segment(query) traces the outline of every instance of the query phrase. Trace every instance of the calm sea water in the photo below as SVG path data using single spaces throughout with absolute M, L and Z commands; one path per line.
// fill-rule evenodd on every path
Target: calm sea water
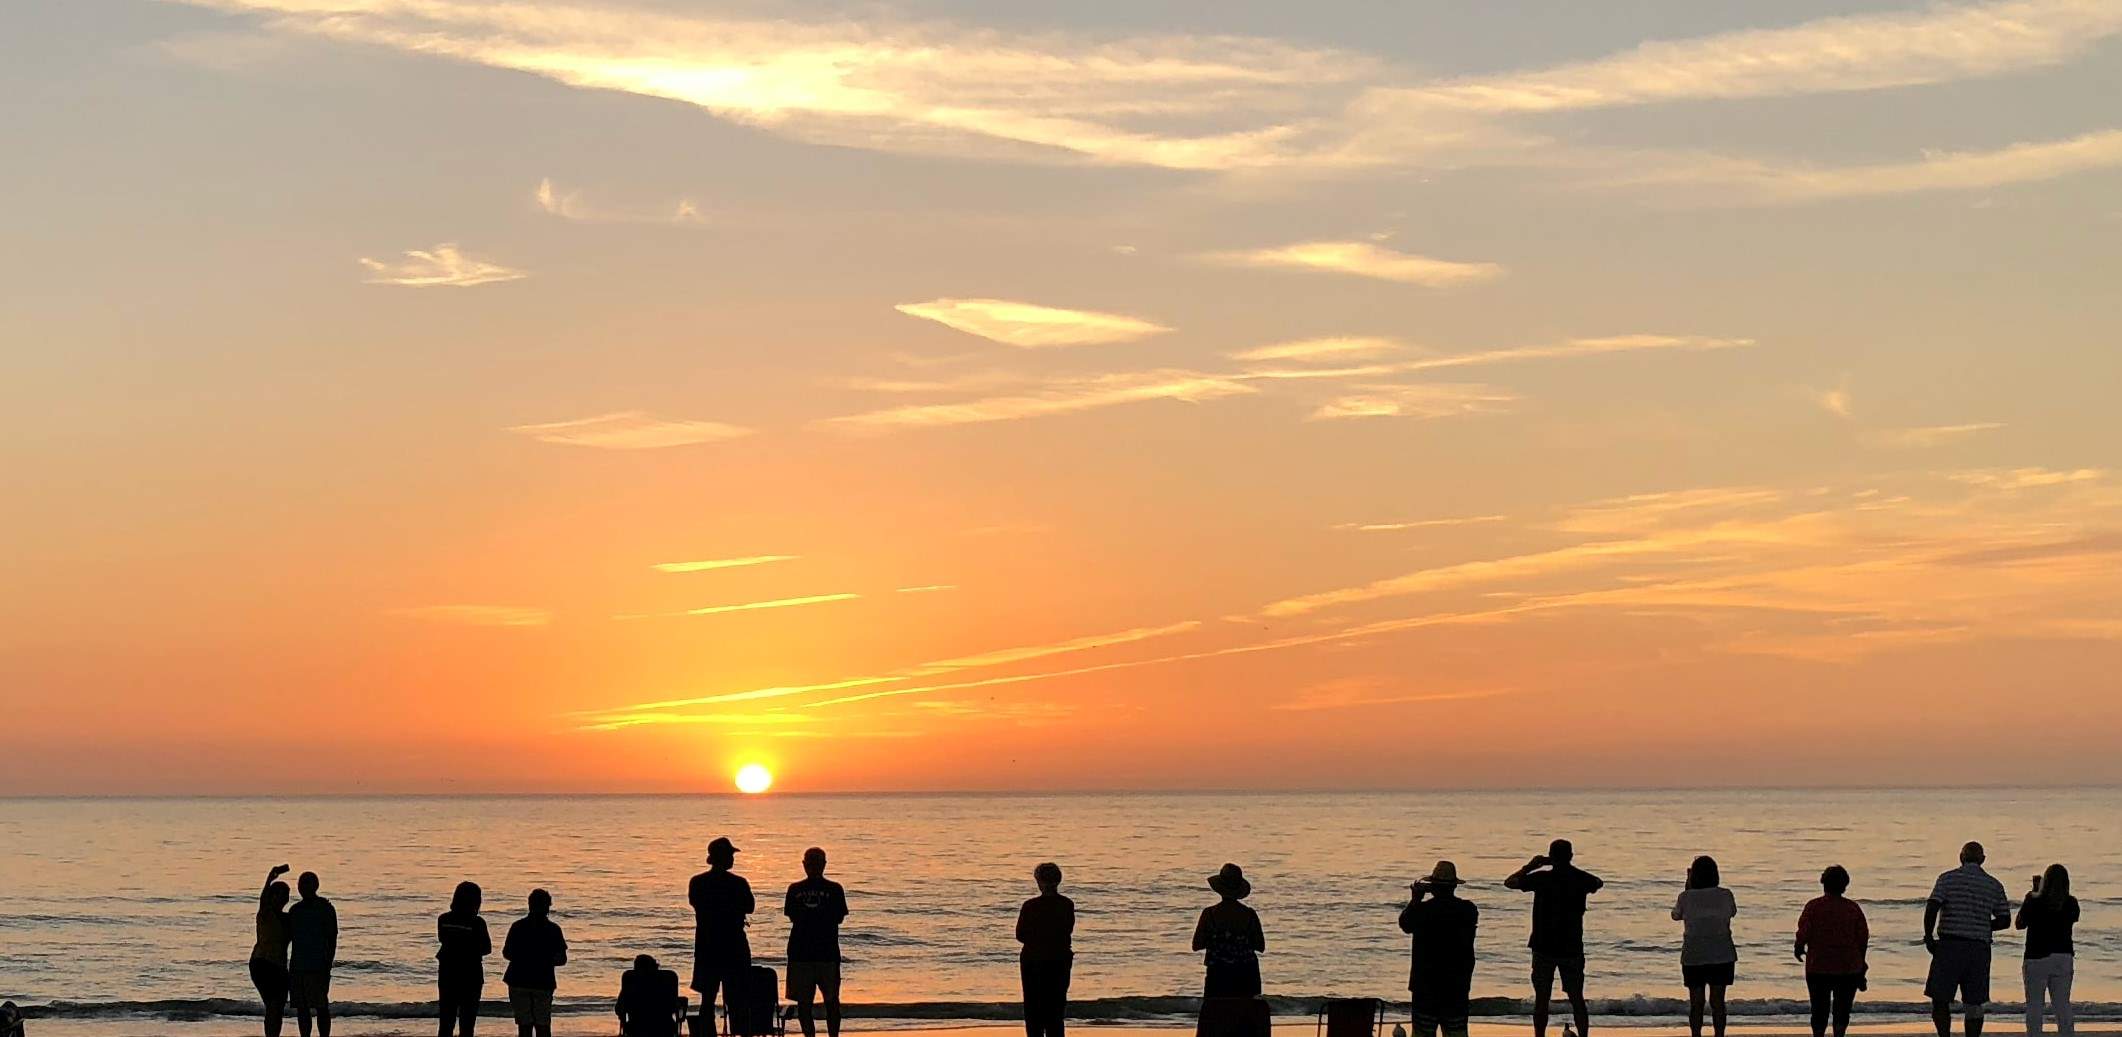
M 1825 863 L 1847 865 L 1875 931 L 1871 998 L 1879 1007 L 1920 998 L 1922 898 L 1966 838 L 1989 844 L 1992 870 L 2015 894 L 2051 860 L 2071 865 L 2085 916 L 2078 932 L 2078 999 L 2121 1003 L 2122 789 L 1173 795 L 0 800 L 0 996 L 45 1006 L 47 1019 L 227 1017 L 219 1031 L 249 1032 L 247 961 L 255 889 L 273 863 L 318 871 L 343 923 L 335 995 L 358 1015 L 413 1020 L 432 997 L 433 920 L 461 878 L 481 883 L 496 941 L 533 885 L 551 890 L 574 953 L 561 978 L 561 1000 L 601 1011 L 632 955 L 649 952 L 685 973 L 691 959 L 686 884 L 711 836 L 730 834 L 763 908 L 751 929 L 755 953 L 777 965 L 787 931 L 778 902 L 806 845 L 824 845 L 849 893 L 847 999 L 893 1018 L 1004 1018 L 1017 993 L 1011 924 L 1036 862 L 1061 862 L 1080 913 L 1074 998 L 1096 1015 L 1142 1019 L 1185 1009 L 1164 999 L 1198 992 L 1201 967 L 1187 945 L 1208 874 L 1227 859 L 1246 866 L 1269 939 L 1263 967 L 1271 996 L 1402 995 L 1406 946 L 1394 923 L 1408 882 L 1441 857 L 1455 860 L 1483 912 L 1476 996 L 1524 997 L 1529 898 L 1502 888 L 1501 879 L 1555 835 L 1576 840 L 1580 864 L 1608 880 L 1587 917 L 1591 995 L 1640 1018 L 1670 1012 L 1679 989 L 1679 927 L 1667 915 L 1690 856 L 1713 853 L 1739 903 L 1740 979 L 1731 996 L 1753 1014 L 1787 1014 L 1804 990 L 1788 939 Z M 2016 1000 L 2018 937 L 2005 934 L 1996 972 L 2001 998 Z M 489 970 L 489 996 L 501 997 L 498 963 Z

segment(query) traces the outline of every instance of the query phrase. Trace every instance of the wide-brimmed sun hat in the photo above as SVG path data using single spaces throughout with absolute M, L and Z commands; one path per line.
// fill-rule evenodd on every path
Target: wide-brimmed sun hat
M 1239 866 L 1233 863 L 1225 863 L 1218 873 L 1209 877 L 1207 883 L 1211 889 L 1221 895 L 1236 899 L 1243 899 L 1249 895 L 1252 887 Z
M 1454 863 L 1447 860 L 1439 860 L 1426 880 L 1432 885 L 1458 885 L 1463 883 L 1459 877 Z

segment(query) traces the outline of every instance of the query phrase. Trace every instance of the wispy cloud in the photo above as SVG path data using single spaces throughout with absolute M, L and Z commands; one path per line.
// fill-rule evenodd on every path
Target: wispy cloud
M 1838 417 L 1847 419 L 1853 417 L 1853 398 L 1848 386 L 1846 384 L 1830 389 L 1812 390 L 1810 394 L 1814 402 L 1823 410 Z
M 1365 386 L 1358 392 L 1337 397 L 1321 405 L 1306 419 L 1313 421 L 1361 418 L 1400 417 L 1431 419 L 1471 414 L 1498 412 L 1521 398 L 1515 394 L 1488 385 L 1453 383 L 1423 383 L 1419 384 Z
M 617 206 L 591 203 L 578 191 L 565 191 L 548 178 L 541 180 L 533 192 L 533 198 L 541 210 L 550 215 L 575 222 L 690 225 L 706 222 L 703 213 L 694 201 L 682 198 L 661 205 Z
M 1615 178 L 1620 183 L 1660 186 L 1697 186 L 1713 189 L 1712 200 L 1778 204 L 1961 190 L 1978 190 L 2045 181 L 2088 171 L 2122 167 L 2122 129 L 2102 129 L 2059 140 L 2017 143 L 1993 150 L 1932 151 L 1910 161 L 1838 166 L 1815 166 L 1783 162 L 1701 155 L 1665 155 L 1650 161 L 1634 161 L 1630 171 Z
M 716 559 L 655 563 L 651 568 L 664 573 L 688 573 L 754 566 L 797 559 L 800 556 L 778 554 Z
M 1271 705 L 1271 709 L 1301 712 L 1488 698 L 1510 693 L 1502 689 L 1421 692 L 1395 688 L 1393 682 L 1381 677 L 1351 677 L 1327 681 L 1306 688 L 1290 699 Z
M 1336 362 L 1387 355 L 1405 351 L 1406 347 L 1391 339 L 1372 337 L 1328 337 L 1269 344 L 1227 354 L 1232 359 L 1243 361 Z
M 2011 469 L 1984 469 L 1951 473 L 1949 477 L 1955 481 L 1987 489 L 2011 491 L 2024 489 L 2062 486 L 2096 481 L 2105 478 L 2106 470 L 2091 468 L 2065 469 L 2052 469 L 2037 467 L 2024 467 Z
M 362 257 L 357 261 L 372 274 L 366 283 L 413 287 L 466 287 L 511 281 L 528 276 L 526 272 L 463 254 L 456 244 L 444 243 L 427 250 L 408 250 L 397 260 L 388 261 Z
M 895 307 L 900 313 L 940 323 L 959 331 L 1012 346 L 1031 349 L 1128 342 L 1167 332 L 1172 329 L 1140 318 L 1101 312 L 1057 308 L 1006 300 L 942 298 L 921 303 L 901 304 Z
M 1986 432 L 2004 428 L 2006 424 L 1995 422 L 1897 428 L 1873 430 L 1865 434 L 1867 441 L 1875 445 L 1892 448 L 1927 448 L 1961 440 Z
M 894 592 L 904 594 L 918 594 L 942 592 L 956 590 L 958 586 L 951 584 L 934 584 L 930 585 L 905 586 L 896 588 Z
M 1426 519 L 1391 522 L 1347 523 L 1335 525 L 1334 529 L 1364 532 L 1392 532 L 1416 529 L 1458 526 L 1506 521 L 1507 516 L 1499 514 Z
M 447 624 L 489 627 L 535 627 L 549 624 L 552 618 L 551 613 L 544 609 L 525 606 L 470 604 L 442 604 L 393 609 L 392 614 L 412 619 Z
M 1745 30 L 1675 41 L 1655 41 L 1605 58 L 1527 72 L 1451 80 L 1406 90 L 1402 100 L 1499 113 L 1534 113 L 1679 101 L 1791 96 L 1922 85 L 1985 76 L 2057 63 L 2085 52 L 2122 29 L 2122 10 L 2104 0 L 2008 0 L 1999 3 L 1930 6 L 1920 10 L 1821 18 L 1784 28 Z
M 856 593 L 841 592 L 825 594 L 790 597 L 785 598 L 701 607 L 683 610 L 674 615 L 702 616 L 751 611 L 779 609 L 837 602 L 857 599 L 862 596 Z
M 1395 251 L 1367 241 L 1315 241 L 1261 249 L 1210 253 L 1203 257 L 1212 262 L 1239 266 L 1294 269 L 1338 273 L 1436 288 L 1457 287 L 1491 281 L 1504 275 L 1504 268 L 1497 263 L 1452 261 Z
M 658 418 L 641 411 L 626 411 L 567 421 L 511 426 L 507 430 L 547 443 L 610 449 L 632 450 L 664 448 L 735 439 L 753 434 L 750 429 L 723 423 L 708 421 Z
M 1202 401 L 1258 391 L 1234 378 L 1180 370 L 1153 370 L 1141 372 L 1058 379 L 1039 391 L 956 402 L 910 405 L 827 419 L 826 424 L 855 431 L 874 432 L 974 424 L 1064 414 L 1150 400 Z
M 934 661 L 915 668 L 910 672 L 915 676 L 930 676 L 959 670 L 990 667 L 1057 655 L 1074 653 L 1170 636 L 1195 630 L 1202 625 L 1197 621 L 1182 622 L 1088 635 L 1055 642 L 993 650 L 973 655 Z

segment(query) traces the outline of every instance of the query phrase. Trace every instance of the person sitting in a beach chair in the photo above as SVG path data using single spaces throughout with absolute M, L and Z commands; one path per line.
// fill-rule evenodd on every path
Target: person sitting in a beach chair
M 689 1008 L 689 1001 L 679 994 L 678 977 L 674 971 L 661 968 L 654 956 L 643 954 L 636 957 L 633 968 L 622 974 L 621 988 L 615 1007 L 623 1037 L 678 1037 Z

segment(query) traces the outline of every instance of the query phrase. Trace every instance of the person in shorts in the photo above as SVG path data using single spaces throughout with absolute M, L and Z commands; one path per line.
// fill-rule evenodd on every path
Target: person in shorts
M 504 978 L 519 1037 L 552 1037 L 552 1008 L 556 985 L 556 969 L 567 963 L 567 947 L 563 932 L 549 917 L 553 899 L 544 889 L 534 889 L 528 896 L 528 914 L 511 925 L 504 943 L 503 956 L 508 962 Z
M 1939 876 L 1927 901 L 1924 919 L 1924 943 L 1931 956 L 1925 994 L 1932 1001 L 1934 1023 L 1939 1037 L 1952 1037 L 1952 1001 L 1957 992 L 1963 1007 L 1966 1037 L 1981 1037 L 1989 994 L 1993 932 L 2012 925 L 2011 904 L 2002 883 L 1982 869 L 1986 854 L 1980 842 L 1969 842 L 1961 849 L 1960 866 Z
M 1535 996 L 1533 1019 L 1535 1037 L 1546 1037 L 1554 979 L 1559 972 L 1563 989 L 1571 1003 L 1578 1034 L 1588 1034 L 1589 1013 L 1584 991 L 1583 917 L 1588 896 L 1604 887 L 1600 878 L 1573 866 L 1573 845 L 1566 839 L 1553 840 L 1547 854 L 1535 856 L 1504 881 L 1507 888 L 1534 893 L 1532 929 L 1528 944 L 1532 952 L 1532 980 Z
M 329 995 L 332 968 L 335 964 L 338 924 L 334 905 L 319 893 L 320 880 L 316 873 L 306 871 L 298 877 L 297 888 L 301 898 L 286 914 L 287 935 L 289 939 L 289 990 L 301 1037 L 311 1037 L 313 1017 L 318 1037 L 330 1037 L 332 1020 Z
M 843 886 L 824 877 L 828 857 L 820 847 L 806 849 L 801 862 L 807 877 L 789 886 L 783 910 L 791 925 L 787 948 L 787 996 L 795 1006 L 804 1037 L 815 1037 L 814 999 L 823 994 L 829 1037 L 839 1037 L 841 1020 L 841 962 L 838 929 L 848 912 Z

